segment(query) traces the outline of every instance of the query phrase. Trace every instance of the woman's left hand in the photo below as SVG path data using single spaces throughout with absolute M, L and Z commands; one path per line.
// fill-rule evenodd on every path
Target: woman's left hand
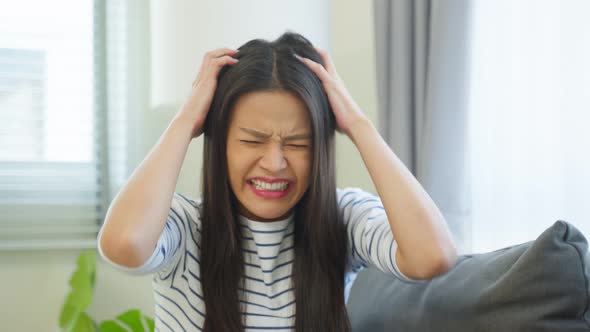
M 366 119 L 361 109 L 348 92 L 342 80 L 337 73 L 331 58 L 326 52 L 316 47 L 316 51 L 320 54 L 325 65 L 325 67 L 313 60 L 296 55 L 296 57 L 310 68 L 321 80 L 327 95 L 338 126 L 337 130 L 344 133 L 351 138 L 351 128 L 356 124 Z

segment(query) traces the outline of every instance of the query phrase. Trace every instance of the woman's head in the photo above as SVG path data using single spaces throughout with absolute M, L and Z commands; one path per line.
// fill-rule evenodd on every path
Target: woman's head
M 309 41 L 296 33 L 285 33 L 275 41 L 251 40 L 239 48 L 239 63 L 221 68 L 218 78 L 218 83 L 204 127 L 203 190 L 201 217 L 201 255 L 200 268 L 203 297 L 207 307 L 204 331 L 243 331 L 243 315 L 248 294 L 242 291 L 245 287 L 245 267 L 242 235 L 238 220 L 238 213 L 259 221 L 280 220 L 293 212 L 295 228 L 292 235 L 294 259 L 281 265 L 282 269 L 291 273 L 291 291 L 296 300 L 295 331 L 350 331 L 350 326 L 344 301 L 344 277 L 348 248 L 345 228 L 336 201 L 334 142 L 336 123 L 326 94 L 318 77 L 295 57 L 294 53 L 323 64 L 321 57 Z M 256 186 L 279 191 L 265 192 L 266 196 L 283 196 L 279 198 L 266 198 L 256 193 Z M 271 185 L 251 180 L 280 181 Z
M 321 177 L 330 177 L 329 166 L 333 163 L 332 156 L 335 121 L 320 80 L 305 65 L 295 58 L 294 53 L 304 56 L 321 63 L 321 58 L 309 41 L 298 34 L 286 33 L 275 41 L 253 40 L 240 47 L 240 51 L 235 57 L 240 60 L 236 65 L 223 67 L 219 75 L 217 88 L 205 126 L 205 166 L 219 175 L 213 178 L 217 188 L 224 183 L 238 212 L 252 219 L 266 221 L 281 219 L 289 215 L 308 190 L 320 185 Z M 226 176 L 221 175 L 222 170 L 226 172 Z

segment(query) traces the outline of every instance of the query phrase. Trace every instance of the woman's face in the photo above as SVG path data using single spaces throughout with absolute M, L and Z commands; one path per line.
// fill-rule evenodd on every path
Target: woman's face
M 232 189 L 239 202 L 239 213 L 252 220 L 265 221 L 279 220 L 287 217 L 308 188 L 311 163 L 312 133 L 306 105 L 294 94 L 281 90 L 248 93 L 240 97 L 236 103 L 230 120 L 226 150 L 230 183 Z

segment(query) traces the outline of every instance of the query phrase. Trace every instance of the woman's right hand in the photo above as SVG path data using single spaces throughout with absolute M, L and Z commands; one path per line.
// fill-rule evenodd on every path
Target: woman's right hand
M 227 48 L 218 48 L 205 54 L 198 74 L 192 85 L 191 91 L 189 96 L 176 116 L 181 121 L 188 121 L 192 123 L 191 137 L 195 138 L 201 135 L 206 117 L 212 101 L 217 84 L 217 77 L 221 68 L 226 65 L 233 65 L 239 61 L 231 56 L 237 54 L 238 50 Z

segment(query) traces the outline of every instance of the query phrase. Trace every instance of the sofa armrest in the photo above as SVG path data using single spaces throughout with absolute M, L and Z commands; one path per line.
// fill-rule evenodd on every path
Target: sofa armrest
M 497 332 L 504 331 L 537 331 L 541 332 L 570 331 L 590 331 L 589 292 L 590 260 L 587 241 L 580 231 L 567 222 L 558 221 L 533 241 L 487 253 L 460 256 L 456 265 L 445 274 L 428 281 L 409 281 L 396 278 L 373 268 L 367 268 L 359 274 L 352 288 L 347 306 L 354 331 L 411 331 L 415 332 L 438 331 L 468 332 L 481 331 Z

